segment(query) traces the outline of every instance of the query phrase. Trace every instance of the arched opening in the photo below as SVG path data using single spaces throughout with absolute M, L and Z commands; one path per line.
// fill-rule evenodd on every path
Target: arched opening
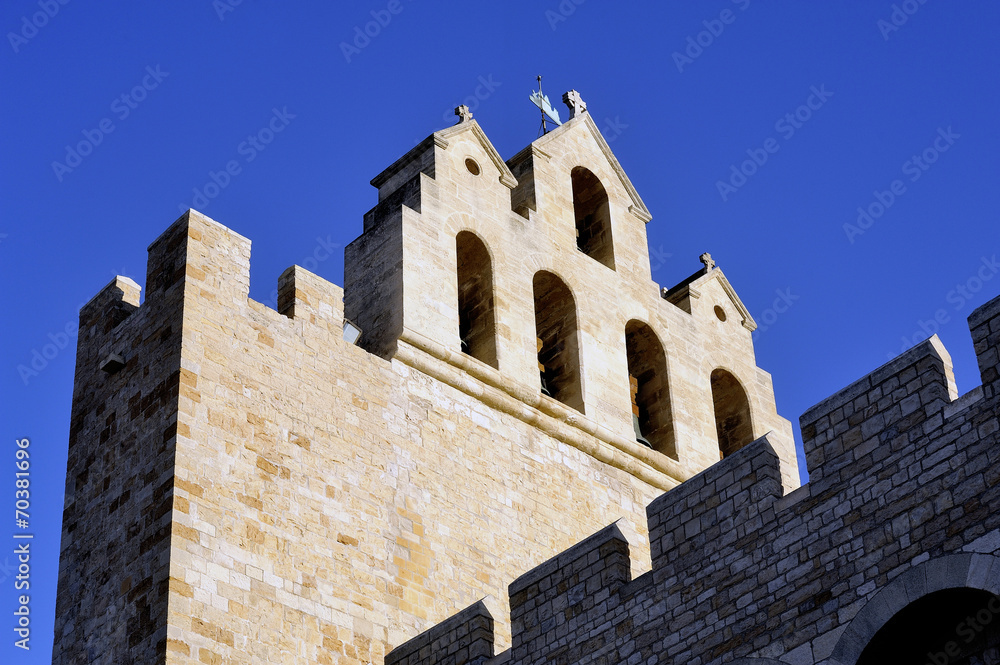
M 625 335 L 633 424 L 637 441 L 645 444 L 657 451 L 676 459 L 675 445 L 665 352 L 659 340 L 651 328 L 644 323 L 633 320 L 626 325 Z
M 610 207 L 607 193 L 600 181 L 592 172 L 583 167 L 576 167 L 571 172 L 573 199 L 578 249 L 611 269 L 615 268 L 611 226 Z
M 917 664 L 934 663 L 940 665 L 1000 665 L 1000 598 L 986 591 L 967 588 L 953 588 L 930 593 L 907 605 L 884 624 L 865 647 L 856 665 L 882 665 L 886 663 Z
M 458 295 L 459 330 L 462 352 L 496 368 L 498 367 L 491 260 L 485 244 L 474 234 L 468 231 L 462 231 L 456 236 Z
M 749 403 L 746 393 L 736 378 L 730 373 L 722 369 L 715 369 L 711 375 L 711 382 L 714 410 L 720 454 L 720 459 L 730 455 L 751 442 L 753 438 Z
M 573 408 L 583 412 L 584 406 L 581 382 L 579 346 L 575 303 L 571 292 L 561 279 L 549 272 L 540 271 L 533 277 L 533 282 L 538 362 L 540 377 L 541 391 Z

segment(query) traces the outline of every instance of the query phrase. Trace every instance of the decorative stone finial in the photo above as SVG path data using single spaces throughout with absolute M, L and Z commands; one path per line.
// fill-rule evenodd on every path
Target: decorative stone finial
M 706 271 L 710 271 L 715 267 L 716 263 L 712 258 L 710 253 L 707 252 L 700 255 L 699 260 L 706 266 Z
M 454 114 L 459 117 L 458 124 L 469 121 L 473 118 L 473 114 L 470 110 L 468 106 L 463 104 L 455 108 Z
M 563 94 L 563 102 L 570 108 L 570 119 L 574 118 L 579 114 L 587 112 L 587 107 L 586 102 L 583 101 L 579 93 L 575 90 L 571 90 Z

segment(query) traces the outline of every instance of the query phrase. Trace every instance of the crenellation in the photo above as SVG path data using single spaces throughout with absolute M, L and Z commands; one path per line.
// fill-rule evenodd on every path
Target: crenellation
M 492 599 L 488 598 L 477 602 L 412 640 L 398 646 L 385 656 L 385 665 L 480 665 L 494 656 L 494 619 L 487 604 L 492 605 Z
M 277 312 L 294 320 L 300 320 L 319 328 L 334 336 L 343 334 L 344 318 L 343 289 L 297 265 L 286 269 L 278 279 Z
M 852 665 L 891 661 L 892 638 L 922 644 L 920 657 L 952 639 L 951 631 L 1000 594 L 1000 407 L 979 388 L 954 400 L 949 355 L 934 337 L 811 409 L 801 421 L 821 425 L 807 435 L 815 453 L 834 457 L 837 473 L 814 473 L 807 485 L 781 497 L 779 459 L 765 437 L 650 502 L 647 512 L 653 568 L 611 594 L 571 584 L 594 541 L 608 538 L 608 528 L 528 573 L 535 586 L 510 585 L 512 616 L 530 615 L 556 594 L 542 586 L 550 578 L 561 581 L 563 594 L 582 587 L 592 598 L 573 597 L 589 613 L 575 622 L 514 621 L 516 646 L 520 628 L 533 643 L 530 649 L 501 654 L 496 661 L 520 665 L 556 658 L 576 663 L 641 662 L 741 663 L 804 662 L 820 665 Z M 931 613 L 919 632 L 888 620 L 923 605 Z M 980 605 L 955 606 L 957 588 L 978 595 Z M 851 422 L 852 436 L 834 435 L 830 423 Z M 976 656 L 985 647 L 961 645 L 955 655 Z M 1000 297 L 986 307 L 1000 306 Z
M 520 662 L 544 662 L 549 654 L 561 647 L 561 636 L 579 632 L 586 634 L 595 614 L 608 614 L 615 605 L 617 592 L 631 580 L 628 540 L 617 524 L 612 524 L 512 582 L 509 587 L 512 637 L 511 658 Z
M 140 306 L 140 299 L 141 287 L 128 277 L 116 276 L 88 302 L 81 307 L 79 315 L 80 330 L 87 334 L 107 335 L 136 311 Z
M 770 375 L 755 365 L 752 318 L 712 256 L 702 255 L 703 269 L 662 295 L 652 287 L 645 230 L 650 215 L 577 96 L 575 116 L 505 163 L 468 112 L 455 126 L 435 133 L 373 180 L 380 193 L 359 237 L 346 248 L 344 290 L 297 265 L 279 275 L 277 310 L 249 299 L 250 240 L 191 210 L 149 246 L 145 302 L 133 281 L 118 277 L 82 310 L 68 464 L 54 662 L 265 662 L 517 665 L 532 663 L 806 663 L 867 665 L 855 658 L 901 606 L 958 580 L 979 592 L 1000 593 L 1000 433 L 996 389 L 999 298 L 969 317 L 984 385 L 957 398 L 950 357 L 935 336 L 809 410 L 801 420 L 811 481 L 800 489 L 790 423 L 777 413 Z M 345 317 L 363 329 L 358 346 L 343 340 Z
M 871 453 L 876 441 L 883 445 L 894 446 L 899 437 L 905 438 L 922 430 L 929 419 L 932 428 L 934 417 L 957 399 L 950 356 L 935 336 L 911 349 L 862 379 L 806 411 L 800 419 L 806 457 L 812 482 L 821 482 L 824 478 L 835 476 L 842 468 Z M 865 444 L 856 455 L 854 449 Z
M 976 309 L 967 319 L 972 332 L 973 342 L 981 375 L 984 396 L 988 398 L 997 394 L 1000 380 L 1000 304 L 996 299 Z
M 697 565 L 706 557 L 711 558 L 715 552 L 728 546 L 782 494 L 778 456 L 765 436 L 650 503 L 647 512 L 653 568 L 668 576 L 683 576 L 687 566 Z

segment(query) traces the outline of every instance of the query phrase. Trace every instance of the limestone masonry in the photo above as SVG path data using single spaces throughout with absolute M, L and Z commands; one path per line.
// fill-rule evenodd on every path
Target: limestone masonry
M 250 240 L 191 210 L 150 245 L 144 301 L 137 283 L 119 276 L 82 308 L 71 422 L 53 663 L 124 663 L 625 664 L 999 663 L 1000 630 L 1000 448 L 998 441 L 1000 297 L 969 316 L 984 384 L 958 398 L 947 353 L 935 336 L 810 410 L 800 418 L 811 482 L 801 488 L 790 423 L 777 414 L 769 375 L 756 366 L 751 338 L 754 321 L 711 255 L 701 255 L 702 268 L 671 289 L 652 282 L 645 228 L 651 216 L 576 93 L 566 93 L 572 118 L 504 162 L 464 106 L 457 124 L 429 137 L 372 180 L 379 201 L 364 217 L 363 234 L 346 248 L 344 290 L 296 265 L 279 276 L 277 311 L 249 299 Z

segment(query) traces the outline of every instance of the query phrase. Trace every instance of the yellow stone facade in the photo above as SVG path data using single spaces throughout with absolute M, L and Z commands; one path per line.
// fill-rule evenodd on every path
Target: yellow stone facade
M 633 573 L 650 567 L 645 508 L 655 497 L 718 461 L 723 429 L 743 440 L 770 433 L 787 490 L 799 485 L 790 424 L 776 412 L 769 376 L 755 365 L 751 336 L 754 323 L 720 270 L 710 263 L 674 289 L 663 290 L 651 279 L 645 227 L 651 216 L 585 110 L 505 163 L 473 119 L 436 133 L 373 180 L 380 202 L 365 218 L 364 234 L 347 248 L 345 291 L 297 266 L 280 275 L 278 312 L 249 298 L 250 240 L 190 210 L 150 246 L 146 301 L 140 305 L 138 285 L 118 277 L 82 310 L 66 498 L 54 661 L 185 663 L 381 663 L 386 652 L 481 598 L 492 595 L 503 617 L 510 581 L 620 517 L 634 530 Z M 481 298 L 469 300 L 457 278 L 463 242 L 488 252 L 489 280 L 484 277 L 481 250 L 470 270 Z M 731 427 L 719 422 L 734 385 L 743 393 L 748 417 Z M 633 413 L 661 412 L 653 448 L 640 444 Z M 465 348 L 459 332 L 470 315 L 488 344 Z M 363 332 L 357 345 L 343 341 L 345 311 Z M 540 362 L 551 373 L 555 398 L 540 391 Z M 638 378 L 642 409 L 632 404 L 630 373 Z M 510 626 L 497 625 L 498 646 L 510 645 Z M 539 324 L 550 307 L 562 308 L 546 331 Z M 112 353 L 125 359 L 120 371 L 102 361 Z M 637 357 L 661 352 L 661 362 Z

